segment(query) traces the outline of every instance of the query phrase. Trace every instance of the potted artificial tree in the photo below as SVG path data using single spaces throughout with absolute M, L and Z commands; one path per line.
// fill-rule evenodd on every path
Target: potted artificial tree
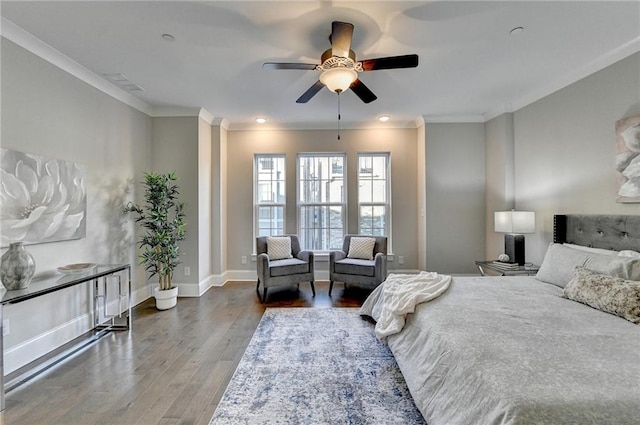
M 178 287 L 172 285 L 172 278 L 174 270 L 180 263 L 180 251 L 178 242 L 184 240 L 186 235 L 185 225 L 184 203 L 177 200 L 179 194 L 177 185 L 173 182 L 177 180 L 175 173 L 159 174 L 151 172 L 145 174 L 145 204 L 143 208 L 131 202 L 125 207 L 125 212 L 133 212 L 137 214 L 136 222 L 140 223 L 145 230 L 139 241 L 141 251 L 140 262 L 149 274 L 149 279 L 157 274 L 160 286 L 153 291 L 156 299 L 156 307 L 160 310 L 172 309 L 177 302 Z

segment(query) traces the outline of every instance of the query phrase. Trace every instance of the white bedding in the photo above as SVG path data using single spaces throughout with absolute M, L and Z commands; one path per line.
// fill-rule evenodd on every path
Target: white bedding
M 388 336 L 400 332 L 404 326 L 407 314 L 413 313 L 416 305 L 433 299 L 447 290 L 451 281 L 451 276 L 443 275 L 433 272 L 421 272 L 417 274 L 390 274 L 384 282 L 375 289 L 362 306 L 361 312 L 371 311 L 371 315 L 376 321 L 375 332 L 378 339 L 383 339 Z
M 387 337 L 388 344 L 394 354 L 416 404 L 430 425 L 527 425 L 532 424 L 575 425 L 638 425 L 640 421 L 640 326 L 576 302 L 559 297 L 560 288 L 538 281 L 532 277 L 454 277 L 448 290 L 433 300 L 417 305 L 414 314 L 409 314 L 403 331 Z

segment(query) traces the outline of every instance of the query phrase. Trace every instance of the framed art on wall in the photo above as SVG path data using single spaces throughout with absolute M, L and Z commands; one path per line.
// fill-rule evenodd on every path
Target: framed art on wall
M 622 119 L 616 122 L 616 151 L 615 164 L 618 175 L 619 181 L 618 195 L 617 202 L 622 203 L 640 203 L 640 114 Z
M 76 163 L 2 148 L 0 152 L 0 247 L 5 247 L 14 242 L 22 242 L 26 244 L 34 244 L 83 238 L 86 234 L 86 194 L 84 169 Z

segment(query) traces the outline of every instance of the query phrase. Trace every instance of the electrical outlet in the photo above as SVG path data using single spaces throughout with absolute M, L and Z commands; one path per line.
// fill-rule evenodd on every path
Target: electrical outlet
M 247 256 L 242 256 L 241 259 L 241 263 L 243 264 L 247 264 Z
M 400 264 L 404 264 L 404 256 L 398 256 L 398 263 Z
M 190 276 L 190 268 L 189 266 L 185 266 L 184 269 L 184 275 L 186 276 Z
M 2 321 L 2 329 L 3 327 L 2 335 L 5 336 L 6 336 L 10 334 L 10 320 L 8 319 L 6 319 Z

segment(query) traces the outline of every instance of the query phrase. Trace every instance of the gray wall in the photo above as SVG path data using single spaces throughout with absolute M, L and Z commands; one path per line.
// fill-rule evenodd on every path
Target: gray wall
M 473 260 L 484 259 L 485 233 L 485 157 L 484 124 L 480 123 L 448 124 L 437 124 L 427 123 L 425 127 L 426 185 L 426 270 L 442 273 L 478 273 Z
M 485 247 L 485 259 L 496 259 L 500 253 L 504 253 L 504 234 L 494 232 L 494 212 L 514 209 L 515 190 L 514 183 L 515 176 L 514 163 L 514 149 L 513 114 L 509 113 L 497 117 L 485 123 L 486 159 L 486 209 L 485 232 L 486 236 Z
M 200 235 L 199 230 L 199 172 L 199 155 L 200 142 L 199 135 L 200 123 L 198 117 L 157 117 L 152 119 L 152 165 L 155 172 L 165 173 L 175 171 L 179 179 L 177 182 L 181 195 L 180 199 L 185 203 L 186 226 L 187 235 L 185 240 L 181 242 L 182 264 L 175 270 L 173 279 L 175 283 L 180 284 L 179 295 L 194 295 L 197 289 L 188 290 L 191 286 L 199 283 L 199 262 L 198 247 Z M 190 276 L 184 276 L 185 267 L 190 267 Z M 204 186 L 209 184 L 205 177 Z M 203 235 L 204 239 L 208 239 L 208 235 Z
M 110 97 L 3 38 L 1 42 L 1 107 L 1 147 L 71 161 L 85 166 L 87 170 L 87 236 L 79 240 L 33 245 L 27 247 L 36 260 L 36 274 L 54 273 L 56 267 L 71 263 L 85 262 L 106 263 L 137 263 L 133 232 L 133 222 L 124 215 L 122 208 L 127 199 L 142 199 L 135 183 L 141 179 L 142 171 L 149 168 L 151 163 L 151 119 L 146 115 Z M 5 374 L 88 330 L 90 324 L 87 286 L 59 292 L 5 308 L 5 319 L 10 320 L 11 334 L 5 337 Z M 133 285 L 138 298 L 146 299 L 148 295 L 144 269 L 135 267 Z
M 622 118 L 640 113 L 640 54 L 635 54 L 513 113 L 514 115 L 515 167 L 515 204 L 518 209 L 536 211 L 537 234 L 526 236 L 527 260 L 540 264 L 552 235 L 552 217 L 554 213 L 640 214 L 640 204 L 624 204 L 616 203 L 618 183 L 614 167 L 615 141 L 615 122 Z
M 394 254 L 405 256 L 405 264 L 390 263 L 389 268 L 418 269 L 417 216 L 416 182 L 417 174 L 417 138 L 416 129 L 372 129 L 368 130 L 342 130 L 340 142 L 336 137 L 336 132 L 331 130 L 249 131 L 228 131 L 227 157 L 228 216 L 228 255 L 227 262 L 229 270 L 255 270 L 255 263 L 241 265 L 241 256 L 249 256 L 253 253 L 255 244 L 252 234 L 253 212 L 253 159 L 255 153 L 286 153 L 287 195 L 286 232 L 296 233 L 296 156 L 298 152 L 347 152 L 348 216 L 348 232 L 357 233 L 357 184 L 356 168 L 358 152 L 391 152 L 391 160 L 393 248 Z

